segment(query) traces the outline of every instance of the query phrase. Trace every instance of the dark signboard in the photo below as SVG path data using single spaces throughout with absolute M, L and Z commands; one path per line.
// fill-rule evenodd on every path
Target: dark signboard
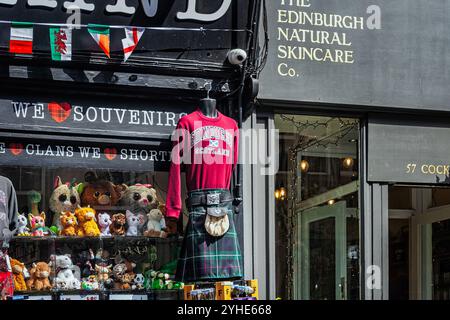
M 90 63 L 92 58 L 108 63 L 124 64 L 124 49 L 123 40 L 126 36 L 125 27 L 132 26 L 146 28 L 126 65 L 145 68 L 147 58 L 169 58 L 223 63 L 230 48 L 245 44 L 249 4 L 248 0 L 220 0 L 216 1 L 204 0 L 58 0 L 0 0 L 0 54 L 4 56 L 13 56 L 9 53 L 11 32 L 11 22 L 24 22 L 33 23 L 33 57 L 51 60 L 49 28 L 54 27 L 63 27 L 72 26 L 72 46 L 73 56 L 70 62 L 65 62 L 66 66 L 72 63 Z M 88 26 L 93 24 L 108 27 L 111 57 L 107 58 L 89 32 Z
M 438 120 L 427 123 L 420 121 L 395 121 L 391 119 L 371 119 L 369 123 L 368 136 L 368 180 L 374 182 L 411 183 L 418 184 L 450 184 L 450 150 L 447 146 L 450 139 L 450 126 L 448 122 Z
M 178 101 L 169 101 L 130 99 L 125 98 L 105 99 L 93 97 L 76 98 L 58 95 L 54 96 L 50 94 L 44 97 L 27 95 L 0 97 L 0 109 L 2 110 L 0 120 L 0 128 L 15 130 L 21 130 L 45 132 L 60 132 L 73 133 L 79 135 L 108 136 L 116 136 L 152 139 L 169 139 L 180 118 L 194 110 L 194 106 Z
M 126 171 L 140 171 L 167 170 L 170 164 L 170 148 L 162 148 L 160 144 L 148 145 L 142 144 L 138 145 L 119 143 L 114 143 L 110 141 L 104 142 L 100 139 L 96 142 L 71 141 L 55 140 L 47 140 L 27 138 L 13 138 L 0 136 L 0 163 L 4 166 L 23 166 L 54 167 L 58 168 L 73 167 L 92 169 L 108 169 Z
M 260 98 L 265 99 L 291 102 L 347 104 L 369 106 L 450 110 L 450 91 L 448 87 L 450 82 L 449 55 L 450 50 L 448 32 L 450 25 L 447 0 L 398 0 L 394 1 L 380 0 L 267 0 L 270 42 L 268 61 L 262 75 Z

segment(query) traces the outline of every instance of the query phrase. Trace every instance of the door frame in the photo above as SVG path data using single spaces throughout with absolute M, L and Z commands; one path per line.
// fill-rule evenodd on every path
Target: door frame
M 432 224 L 441 221 L 450 219 L 450 205 L 446 205 L 438 207 L 431 207 L 432 203 L 432 187 L 411 186 L 412 196 L 411 210 L 403 210 L 389 209 L 389 219 L 409 219 L 410 232 L 409 241 L 409 285 L 410 291 L 409 298 L 412 300 L 431 300 L 433 295 L 432 252 Z
M 299 286 L 301 299 L 310 300 L 310 260 L 309 243 L 310 245 L 309 230 L 309 226 L 311 223 L 330 218 L 334 218 L 335 222 L 335 300 L 345 300 L 346 296 L 346 291 L 347 272 L 346 267 L 347 263 L 346 244 L 346 232 L 342 232 L 346 227 L 347 209 L 345 201 L 341 201 L 329 206 L 325 206 L 313 208 L 303 211 L 300 217 L 301 221 L 301 230 L 299 242 L 301 278 L 303 280 Z

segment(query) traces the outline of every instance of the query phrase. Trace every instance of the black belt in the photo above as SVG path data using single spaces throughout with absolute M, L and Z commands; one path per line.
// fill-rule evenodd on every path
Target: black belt
M 233 197 L 232 197 L 230 192 L 229 191 L 217 193 L 209 193 L 208 191 L 204 191 L 204 193 L 196 195 L 190 196 L 190 197 L 186 199 L 186 203 L 187 207 L 200 206 L 210 206 L 219 205 L 226 202 L 231 202 L 233 201 Z

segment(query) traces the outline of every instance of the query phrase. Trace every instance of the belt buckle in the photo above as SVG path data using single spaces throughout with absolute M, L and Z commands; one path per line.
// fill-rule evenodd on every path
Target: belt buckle
M 216 194 L 207 194 L 207 205 L 219 205 L 220 203 L 220 194 L 218 193 L 214 193 Z

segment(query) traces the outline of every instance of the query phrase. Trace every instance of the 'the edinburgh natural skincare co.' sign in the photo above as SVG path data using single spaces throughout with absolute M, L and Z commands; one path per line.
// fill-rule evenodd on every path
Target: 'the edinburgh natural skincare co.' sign
M 369 106 L 450 110 L 450 91 L 448 87 L 450 80 L 450 72 L 441 66 L 448 65 L 448 57 L 450 53 L 448 31 L 450 27 L 448 16 L 448 1 L 444 0 L 398 0 L 394 1 L 380 0 L 275 0 L 267 2 L 270 39 L 268 61 L 261 77 L 260 99 L 294 102 L 348 104 Z

